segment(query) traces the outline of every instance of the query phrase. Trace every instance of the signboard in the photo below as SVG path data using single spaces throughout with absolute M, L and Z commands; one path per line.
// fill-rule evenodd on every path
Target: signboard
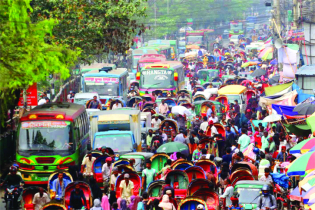
M 305 40 L 304 29 L 295 29 L 297 30 L 293 30 L 292 33 L 292 41 L 301 41 Z
M 114 83 L 112 82 L 116 83 L 119 83 L 119 78 L 115 78 L 101 77 L 85 77 L 84 81 L 87 83 Z
M 22 122 L 22 129 L 39 128 L 62 128 L 67 127 L 67 125 L 65 121 L 34 121 L 30 122 Z
M 148 71 L 143 71 L 142 74 L 145 75 L 171 75 L 173 71 L 171 70 L 146 70 Z
M 38 105 L 37 92 L 37 83 L 35 83 L 31 86 L 28 86 L 30 87 L 26 90 L 27 100 L 27 106 L 36 106 Z M 21 91 L 19 100 L 18 105 L 19 106 L 24 106 L 23 95 L 23 91 Z

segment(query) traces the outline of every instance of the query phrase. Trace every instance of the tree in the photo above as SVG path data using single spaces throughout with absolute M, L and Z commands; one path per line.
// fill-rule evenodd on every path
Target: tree
M 104 52 L 107 53 L 111 51 L 115 53 L 123 53 L 130 48 L 133 43 L 134 36 L 138 34 L 140 35 L 145 29 L 144 25 L 138 24 L 135 18 L 145 16 L 145 8 L 142 3 L 146 1 L 146 0 L 74 0 L 52 0 L 48 1 L 38 0 L 32 0 L 32 6 L 35 12 L 31 14 L 33 22 L 40 20 L 45 20 L 51 18 L 55 18 L 59 20 L 59 24 L 53 29 L 54 38 L 50 41 L 57 43 L 67 44 L 72 48 L 80 47 L 83 51 L 80 58 L 86 59 L 94 55 L 100 54 Z
M 28 13 L 33 11 L 28 0 L 2 0 L 0 3 L 0 44 L 0 101 L 1 105 L 0 114 L 1 121 L 3 126 L 9 109 L 11 109 L 13 114 L 13 109 L 17 104 L 21 89 L 25 89 L 32 84 L 46 79 L 51 74 L 59 74 L 61 78 L 67 78 L 69 75 L 69 68 L 75 64 L 80 53 L 79 49 L 70 50 L 66 44 L 57 44 L 53 42 L 47 43 L 45 37 L 50 37 L 54 26 L 59 22 L 54 19 L 47 19 L 33 24 Z

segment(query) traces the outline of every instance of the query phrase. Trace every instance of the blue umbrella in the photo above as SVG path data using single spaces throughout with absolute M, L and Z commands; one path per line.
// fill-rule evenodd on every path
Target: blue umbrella
M 275 65 L 278 64 L 276 57 L 275 59 L 274 59 L 271 61 L 270 62 L 271 65 Z

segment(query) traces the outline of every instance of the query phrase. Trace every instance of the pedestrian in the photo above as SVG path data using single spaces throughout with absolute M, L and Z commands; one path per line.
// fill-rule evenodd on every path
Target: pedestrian
M 167 195 L 163 195 L 162 200 L 158 206 L 164 210 L 176 210 L 176 209 L 172 203 L 170 203 L 169 198 L 169 196 Z
M 177 203 L 175 199 L 174 198 L 173 196 L 172 198 L 172 194 L 171 190 L 166 190 L 166 196 L 167 194 L 169 198 L 169 202 L 172 203 L 176 210 L 178 206 L 177 207 Z
M 269 168 L 265 168 L 264 171 L 265 172 L 264 175 L 259 178 L 259 181 L 261 181 L 265 182 L 271 186 L 273 186 L 273 180 L 270 174 L 270 170 Z
M 262 144 L 261 149 L 264 153 L 265 149 L 265 148 L 269 148 L 269 139 L 268 132 L 266 131 L 263 132 L 263 137 L 261 139 Z
M 137 196 L 136 195 L 133 199 L 133 202 L 128 206 L 130 209 L 131 210 L 137 210 L 138 204 L 140 201 L 141 203 L 141 197 Z
M 161 120 L 159 119 L 159 115 L 155 114 L 157 115 L 154 115 L 154 117 L 151 121 L 151 127 L 155 128 L 159 128 L 161 123 Z
M 202 155 L 201 151 L 203 147 L 204 146 L 200 143 L 197 143 L 197 149 L 195 150 L 194 151 L 192 155 L 192 161 L 195 162 L 200 159 L 201 155 Z
M 171 180 L 172 179 L 169 178 L 165 179 L 165 186 L 164 184 L 162 188 L 161 192 L 162 190 L 162 195 L 166 194 L 167 189 L 168 190 L 171 190 L 172 196 L 173 197 L 175 197 L 175 193 L 174 189 L 171 184 Z
M 130 210 L 127 205 L 127 200 L 123 199 L 121 199 L 119 207 L 119 210 Z
M 205 133 L 207 131 L 208 123 L 207 118 L 205 115 L 203 118 L 203 121 L 200 125 L 200 130 L 203 130 Z
M 150 150 L 151 149 L 151 145 L 154 134 L 153 135 L 153 130 L 151 129 L 148 130 L 148 135 L 146 137 L 146 144 L 148 149 Z
M 213 111 L 208 119 L 208 121 L 213 121 L 214 124 L 219 122 L 217 115 L 216 117 L 214 112 Z
M 214 137 L 217 133 L 218 135 L 218 132 L 215 126 L 214 125 L 214 124 L 212 120 L 211 119 L 208 123 L 207 131 L 209 128 L 211 132 L 211 135 L 209 136 Z
M 94 204 L 92 208 L 89 210 L 103 210 L 101 204 L 100 200 L 98 199 L 94 199 Z
M 113 204 L 116 203 L 118 207 L 117 201 L 116 192 L 114 191 L 110 191 L 109 200 L 110 207 L 113 208 Z
M 240 107 L 238 103 L 238 100 L 234 100 L 235 104 L 234 102 L 234 106 L 233 109 L 234 107 L 234 112 L 238 114 L 239 112 L 240 114 Z
M 232 160 L 231 149 L 232 148 L 227 147 L 229 148 L 226 148 L 226 154 L 222 156 L 222 162 L 227 162 L 229 166 Z
M 34 195 L 32 203 L 34 204 L 34 210 L 38 210 L 42 209 L 44 205 L 50 202 L 50 199 L 48 195 L 41 186 L 39 189 L 39 192 Z
M 244 210 L 244 206 L 240 204 L 239 203 L 238 195 L 236 195 L 234 194 L 230 199 L 232 204 L 228 207 L 228 210 Z
M 129 198 L 133 195 L 134 189 L 134 184 L 130 179 L 130 175 L 127 173 L 125 173 L 124 176 L 124 181 L 123 179 L 120 183 L 119 189 L 120 187 L 120 197 L 123 199 L 129 200 Z
M 170 122 L 166 121 L 164 126 L 163 128 L 163 132 L 165 132 L 168 138 L 169 143 L 173 138 L 175 131 L 173 127 L 169 125 L 169 123 Z
M 85 176 L 93 176 L 93 172 L 92 170 L 93 164 L 96 159 L 97 158 L 93 157 L 91 152 L 89 152 L 85 158 L 83 160 L 81 166 L 81 173 Z
M 180 130 L 180 133 L 177 135 L 176 136 L 174 139 L 174 142 L 178 142 L 186 144 L 188 144 L 187 140 L 186 142 L 187 132 L 184 130 Z
M 281 152 L 277 155 L 276 160 L 280 161 L 281 162 L 286 162 L 287 158 L 288 158 L 288 154 L 286 152 L 286 146 L 282 146 L 281 148 Z
M 249 146 L 250 142 L 250 138 L 247 134 L 247 130 L 244 128 L 242 128 L 242 135 L 239 137 L 238 142 L 240 145 L 240 151 L 242 151 L 242 152 Z
M 112 159 L 111 157 L 107 157 L 105 160 L 105 162 L 102 167 L 102 171 L 103 181 L 104 187 L 107 186 L 108 182 L 109 182 L 112 166 Z
M 166 105 L 165 100 L 162 100 L 162 102 L 159 107 L 159 113 L 163 115 L 166 115 L 169 110 L 169 108 L 167 104 Z
M 110 205 L 107 194 L 108 192 L 108 188 L 105 187 L 103 191 L 102 203 L 101 204 L 103 210 L 110 210 Z
M 154 179 L 156 175 L 156 170 L 151 168 L 151 164 L 152 164 L 150 160 L 149 159 L 146 163 L 146 167 L 142 172 L 142 191 L 144 191 Z
M 231 180 L 228 178 L 227 177 L 224 181 L 225 186 L 226 184 L 226 189 L 225 187 L 223 195 L 220 196 L 220 198 L 225 198 L 226 203 L 225 207 L 227 208 L 232 204 L 231 199 L 232 195 L 233 197 L 234 188 L 231 184 Z

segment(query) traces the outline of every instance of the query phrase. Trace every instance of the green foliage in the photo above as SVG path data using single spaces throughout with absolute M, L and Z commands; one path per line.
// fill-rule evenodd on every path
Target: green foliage
M 104 52 L 107 53 L 111 51 L 115 53 L 122 53 L 129 49 L 132 44 L 132 40 L 136 34 L 141 34 L 145 30 L 144 25 L 138 24 L 135 19 L 137 17 L 145 17 L 145 8 L 141 4 L 146 0 L 131 0 L 127 1 L 123 0 L 51 0 L 47 1 L 39 0 L 33 0 L 32 3 L 34 11 L 32 14 L 32 21 L 45 20 L 51 18 L 55 18 L 59 20 L 59 24 L 53 28 L 53 38 L 49 41 L 56 43 L 68 44 L 72 48 L 80 47 L 83 51 L 81 57 L 86 60 L 88 59 L 93 59 L 94 55 L 100 54 Z
M 184 0 L 186 1 L 178 0 L 149 0 L 147 4 L 147 18 L 141 19 L 142 23 L 146 24 L 152 30 L 146 31 L 147 39 L 154 38 L 155 35 L 158 38 L 163 38 L 164 35 L 176 34 L 179 28 L 186 26 L 188 17 L 193 19 L 193 29 L 201 29 L 210 28 L 215 29 L 221 22 L 244 19 L 243 13 L 253 4 L 253 0 L 197 0 L 199 1 L 191 0 Z M 156 13 L 154 12 L 156 7 Z
M 33 10 L 30 6 L 30 0 L 0 0 L 0 49 L 0 98 L 2 107 L 0 111 L 1 123 L 5 120 L 7 110 L 15 106 L 19 91 L 27 87 L 35 82 L 43 81 L 51 74 L 59 74 L 61 78 L 65 78 L 69 77 L 69 68 L 74 65 L 80 53 L 78 49 L 73 50 L 69 50 L 66 44 L 47 43 L 46 38 L 52 34 L 53 27 L 58 24 L 58 20 L 52 19 L 47 19 L 36 23 L 32 23 L 29 14 Z

